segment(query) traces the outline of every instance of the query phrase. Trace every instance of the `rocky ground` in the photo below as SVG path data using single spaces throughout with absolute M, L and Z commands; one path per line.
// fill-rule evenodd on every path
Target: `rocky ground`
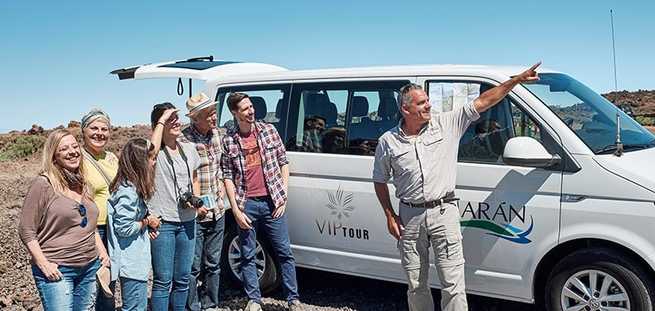
M 17 228 L 23 198 L 27 191 L 31 180 L 36 174 L 38 167 L 36 156 L 28 159 L 15 162 L 0 162 L 0 308 L 12 307 L 22 309 L 33 309 L 40 305 L 37 293 L 31 278 L 29 259 L 23 246 L 19 239 Z
M 31 179 L 38 173 L 39 159 L 36 155 L 26 159 L 12 162 L 0 162 L 0 310 L 42 310 L 38 296 L 31 275 L 29 257 L 19 239 L 17 229 L 22 201 L 28 189 Z M 346 276 L 330 273 L 299 269 L 298 276 L 303 301 L 307 310 L 406 310 L 405 294 L 406 285 Z M 471 310 L 531 310 L 532 306 L 471 296 Z M 241 291 L 236 289 L 225 289 L 221 310 L 240 310 L 246 302 Z M 264 310 L 286 310 L 286 304 L 278 291 L 273 297 L 264 299 Z M 439 292 L 434 292 L 436 299 Z
M 17 229 L 22 202 L 32 179 L 37 174 L 40 160 L 38 154 L 26 158 L 13 161 L 0 161 L 0 309 L 17 310 L 41 310 L 40 302 L 31 275 L 29 257 L 19 239 Z M 346 276 L 329 273 L 299 269 L 298 276 L 303 300 L 308 310 L 406 310 L 405 293 L 406 285 Z M 471 310 L 535 310 L 533 306 L 480 297 L 470 296 Z M 143 125 L 120 129 L 121 133 L 109 148 L 117 151 L 130 137 L 146 137 L 149 129 Z M 222 310 L 239 310 L 246 303 L 240 290 L 233 289 L 225 289 Z M 278 293 L 275 297 L 264 299 L 264 310 L 285 310 L 285 304 Z M 650 127 L 651 131 L 655 132 L 655 127 Z M 434 297 L 439 297 L 436 291 Z M 5 144 L 0 140 L 0 145 Z

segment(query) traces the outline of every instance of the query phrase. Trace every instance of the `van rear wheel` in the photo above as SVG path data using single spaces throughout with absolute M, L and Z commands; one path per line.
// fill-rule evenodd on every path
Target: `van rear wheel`
M 653 311 L 652 305 L 654 289 L 652 283 L 647 274 L 639 265 L 633 262 L 625 256 L 608 249 L 591 249 L 576 252 L 562 259 L 553 269 L 546 286 L 546 310 L 572 310 L 595 311 L 608 310 Z
M 277 289 L 281 283 L 281 278 L 279 265 L 272 255 L 269 245 L 258 237 L 257 242 L 255 260 L 261 293 L 267 294 Z M 235 226 L 225 231 L 226 235 L 224 241 L 222 262 L 224 265 L 223 267 L 228 275 L 231 282 L 236 286 L 243 287 L 240 264 L 241 264 L 241 254 L 240 245 L 236 225 Z

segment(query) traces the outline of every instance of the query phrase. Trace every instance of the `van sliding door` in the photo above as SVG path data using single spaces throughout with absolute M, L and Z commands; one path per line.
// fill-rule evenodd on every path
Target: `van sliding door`
M 375 151 L 378 139 L 385 131 L 397 125 L 399 115 L 396 100 L 399 89 L 413 79 L 405 78 L 392 80 L 312 83 L 294 83 L 289 109 L 286 147 L 288 151 L 291 172 L 288 209 L 289 231 L 297 265 L 400 281 L 404 280 L 399 264 L 396 242 L 387 231 L 384 216 L 375 194 L 371 177 Z

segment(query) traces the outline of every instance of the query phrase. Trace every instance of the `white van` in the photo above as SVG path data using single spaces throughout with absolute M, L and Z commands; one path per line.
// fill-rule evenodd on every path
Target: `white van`
M 457 184 L 466 262 L 466 284 L 469 293 L 548 306 L 549 310 L 653 310 L 655 299 L 655 166 L 655 136 L 595 92 L 566 74 L 540 68 L 540 82 L 516 86 L 507 97 L 470 126 L 460 142 Z M 257 118 L 275 125 L 286 144 L 291 171 L 288 209 L 289 231 L 297 266 L 396 282 L 406 282 L 395 241 L 387 231 L 383 214 L 374 192 L 371 176 L 377 138 L 398 123 L 397 95 L 400 87 L 410 82 L 421 84 L 429 95 L 434 113 L 455 109 L 492 87 L 523 71 L 524 67 L 433 65 L 292 71 L 270 65 L 216 61 L 207 57 L 189 60 L 121 69 L 113 72 L 124 78 L 178 77 L 204 80 L 207 93 L 216 99 L 220 127 L 233 121 L 224 101 L 231 92 L 246 92 L 254 104 Z M 280 284 L 279 270 L 264 237 L 258 260 L 262 287 L 267 291 Z M 229 219 L 224 253 L 229 272 L 238 280 L 239 253 L 233 220 Z M 436 273 L 430 273 L 432 287 L 439 287 Z

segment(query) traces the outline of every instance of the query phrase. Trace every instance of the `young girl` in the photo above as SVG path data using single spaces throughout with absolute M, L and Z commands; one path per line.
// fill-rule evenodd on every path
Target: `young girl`
M 148 226 L 155 232 L 159 222 L 155 217 L 148 215 L 145 203 L 154 193 L 154 176 L 153 172 L 154 162 L 149 160 L 149 154 L 155 147 L 148 140 L 141 138 L 132 139 L 123 147 L 119 161 L 117 176 L 110 185 L 111 196 L 108 201 L 109 252 L 111 260 L 111 278 L 113 282 L 120 277 L 123 305 L 122 310 L 146 310 L 147 300 L 147 281 L 151 263 L 149 233 Z

